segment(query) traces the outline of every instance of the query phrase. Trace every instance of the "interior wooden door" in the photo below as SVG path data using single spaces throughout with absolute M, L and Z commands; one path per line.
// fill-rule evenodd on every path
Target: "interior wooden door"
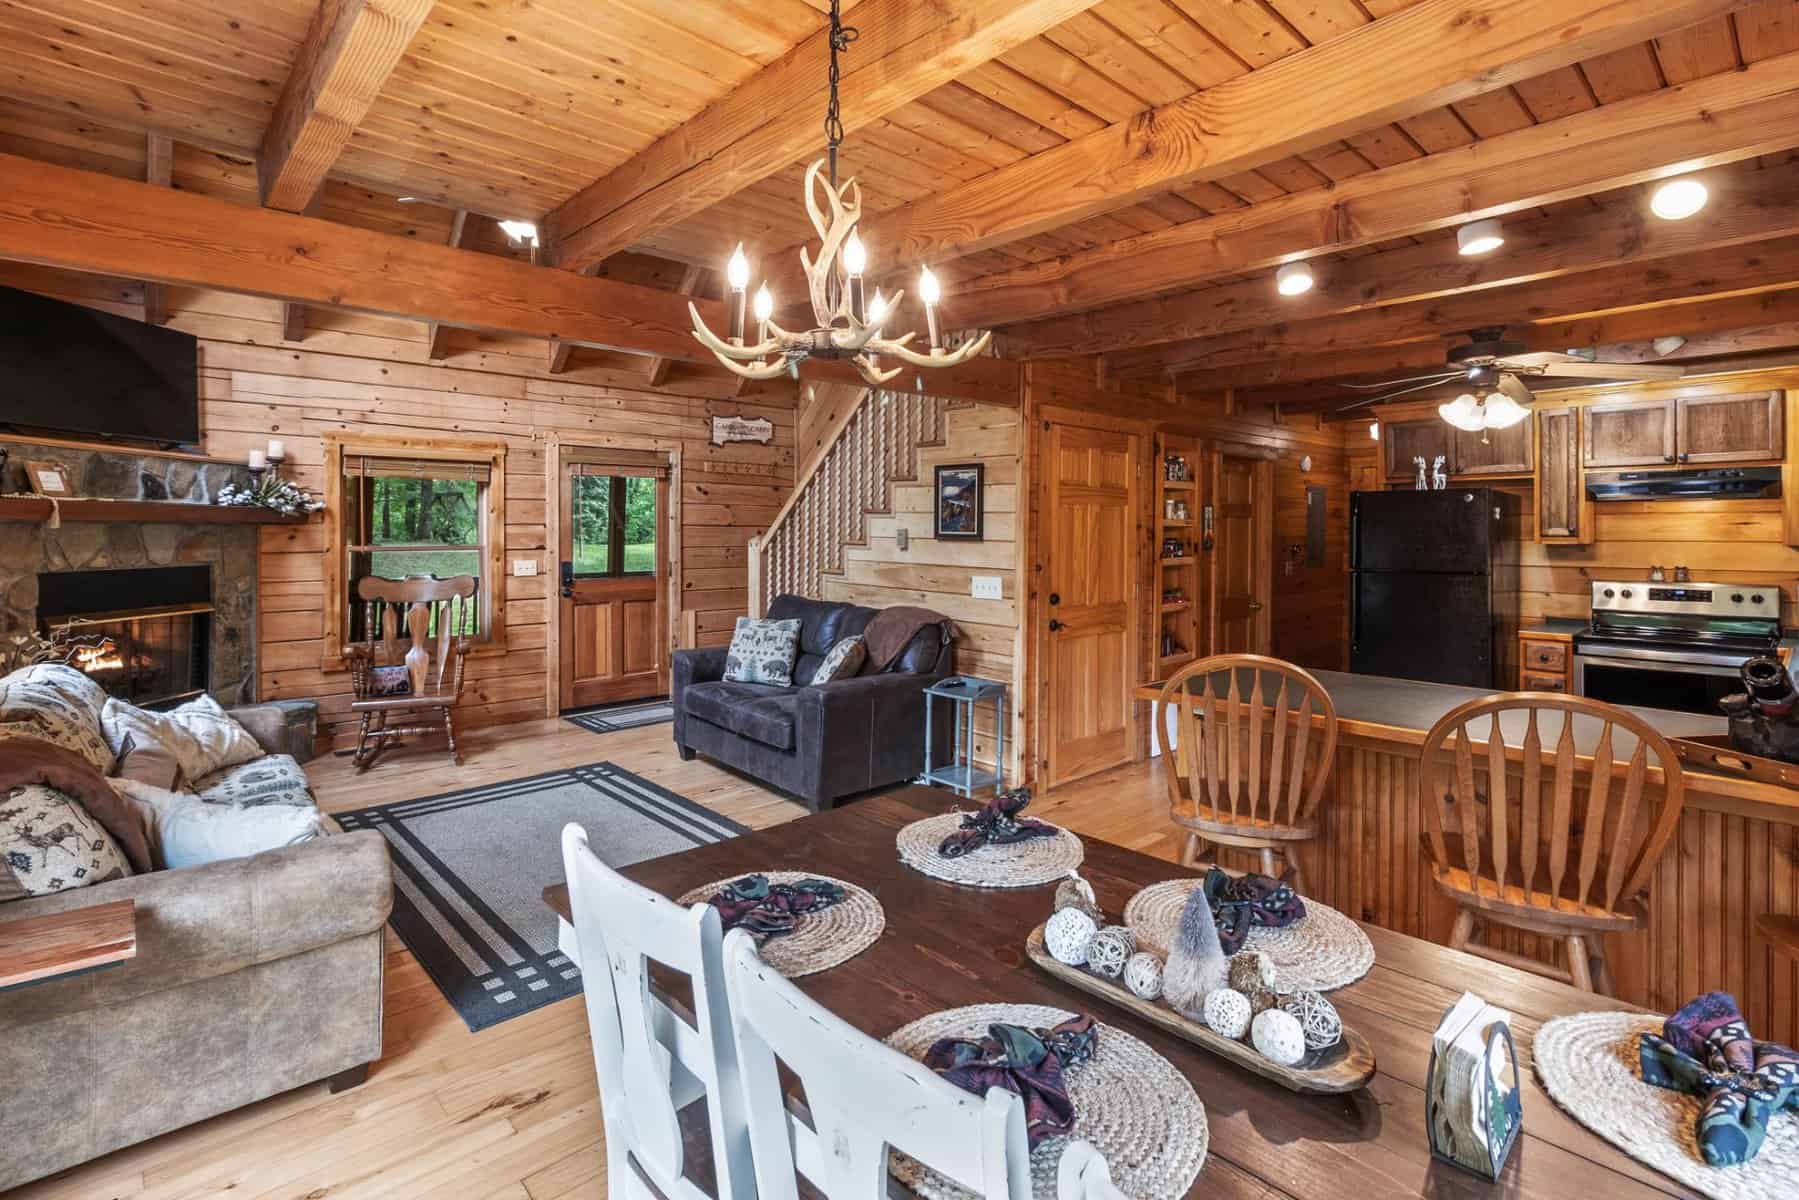
M 629 462 L 568 462 L 563 467 L 560 492 L 560 704 L 567 708 L 657 696 L 668 692 L 667 542 L 668 484 L 666 469 Z
M 1043 585 L 1044 615 L 1041 737 L 1045 780 L 1049 787 L 1130 760 L 1133 753 L 1133 687 L 1140 618 L 1137 589 L 1141 451 L 1139 438 L 1129 433 L 1053 423 L 1046 428 L 1040 459 L 1043 473 L 1041 543 L 1045 548 Z
M 1213 454 L 1212 489 L 1215 518 L 1211 568 L 1211 654 L 1269 652 L 1271 640 L 1271 596 L 1273 568 L 1273 462 L 1260 458 L 1220 452 Z

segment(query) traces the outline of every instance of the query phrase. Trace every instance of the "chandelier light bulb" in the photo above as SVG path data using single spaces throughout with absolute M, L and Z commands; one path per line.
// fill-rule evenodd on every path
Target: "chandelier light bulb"
M 927 265 L 921 271 L 919 279 L 919 294 L 922 302 L 927 305 L 934 305 L 938 303 L 941 297 L 941 290 L 939 281 Z
M 851 277 L 861 276 L 865 271 L 867 263 L 866 249 L 857 232 L 852 231 L 844 245 L 842 250 L 844 268 Z
M 1311 290 L 1315 281 L 1310 266 L 1302 261 L 1283 265 L 1277 272 L 1276 278 L 1277 288 L 1281 295 L 1289 297 L 1299 296 Z
M 753 312 L 758 321 L 766 321 L 770 319 L 774 310 L 774 304 L 772 296 L 765 282 L 759 286 L 753 302 Z
M 1665 182 L 1656 189 L 1651 198 L 1651 209 L 1658 218 L 1672 221 L 1683 220 L 1696 214 L 1706 206 L 1710 194 L 1705 185 L 1695 178 L 1684 177 Z
M 879 325 L 886 314 L 887 301 L 878 287 L 868 305 L 867 320 L 869 324 Z
M 728 262 L 726 273 L 729 286 L 736 291 L 746 290 L 750 276 L 750 265 L 740 242 L 734 250 Z
M 1488 254 L 1500 248 L 1505 241 L 1501 224 L 1497 219 L 1487 219 L 1473 222 L 1458 229 L 1457 234 L 1458 247 L 1461 255 L 1470 257 Z

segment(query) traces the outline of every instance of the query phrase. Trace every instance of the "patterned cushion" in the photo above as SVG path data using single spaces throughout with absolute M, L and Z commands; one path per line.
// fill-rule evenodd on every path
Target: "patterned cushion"
M 107 700 L 102 715 L 103 731 L 111 749 L 122 756 L 128 745 L 139 748 L 158 747 L 173 753 L 183 779 L 191 783 L 222 769 L 258 759 L 265 753 L 254 737 L 220 707 L 211 696 L 202 695 L 167 712 L 145 710 L 113 697 Z
M 284 805 L 312 807 L 314 803 L 303 768 L 292 756 L 268 755 L 251 762 L 224 768 L 193 782 L 193 788 L 203 802 L 243 806 Z
M 18 670 L 0 679 L 0 738 L 29 737 L 44 740 L 79 754 L 103 774 L 111 771 L 114 755 L 101 732 L 100 712 L 106 698 L 104 692 L 80 670 L 56 664 L 42 664 Z
M 859 673 L 867 658 L 865 639 L 859 634 L 839 640 L 825 656 L 811 678 L 810 684 L 817 685 L 854 677 Z
M 0 902 L 69 890 L 128 876 L 132 873 L 126 857 L 109 834 L 77 802 L 59 790 L 35 784 L 10 789 L 0 800 Z
M 794 662 L 797 657 L 801 620 L 759 620 L 740 616 L 736 621 L 723 676 L 724 681 L 791 686 Z

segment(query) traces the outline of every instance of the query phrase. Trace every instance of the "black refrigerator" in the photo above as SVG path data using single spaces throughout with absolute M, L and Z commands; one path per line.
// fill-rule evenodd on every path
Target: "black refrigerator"
M 1474 487 L 1431 491 L 1356 492 L 1351 498 L 1351 670 L 1356 673 L 1508 690 L 1517 631 L 1520 506 L 1517 496 L 1491 488 Z

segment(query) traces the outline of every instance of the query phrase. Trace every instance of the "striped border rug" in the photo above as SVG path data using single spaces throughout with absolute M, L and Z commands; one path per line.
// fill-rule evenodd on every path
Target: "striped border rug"
M 390 925 L 473 1032 L 580 992 L 580 970 L 557 949 L 557 919 L 540 898 L 543 887 L 564 881 L 559 835 L 570 820 L 586 827 L 592 848 L 611 866 L 620 867 L 747 833 L 746 827 L 607 761 L 334 815 L 343 830 L 376 829 L 388 839 L 394 863 L 396 891 Z
M 648 701 L 630 701 L 563 713 L 563 718 L 570 723 L 596 733 L 607 733 L 671 722 L 673 717 L 672 703 L 666 696 Z

